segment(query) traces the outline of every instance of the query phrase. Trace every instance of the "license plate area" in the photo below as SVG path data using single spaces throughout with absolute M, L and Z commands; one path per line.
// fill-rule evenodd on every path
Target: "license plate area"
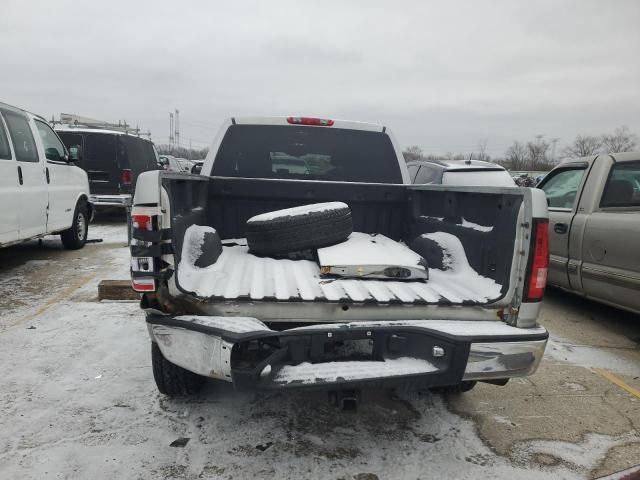
M 280 368 L 289 366 L 327 364 L 340 369 L 340 362 L 344 362 L 344 370 L 357 368 L 357 362 L 369 363 L 380 362 L 380 376 L 366 380 L 385 380 L 385 364 L 392 360 L 407 358 L 427 361 L 436 368 L 429 375 L 428 385 L 449 384 L 453 381 L 459 381 L 462 377 L 468 356 L 469 346 L 466 342 L 462 343 L 430 331 L 408 327 L 394 327 L 392 328 L 357 328 L 341 329 L 284 331 L 265 339 L 253 338 L 251 347 L 243 342 L 236 343 L 231 359 L 233 380 L 237 388 L 255 387 L 260 388 L 282 388 L 282 385 L 274 385 L 271 380 Z M 284 387 L 295 386 L 292 382 Z M 251 353 L 261 352 L 257 356 Z M 272 373 L 266 376 L 265 371 Z
M 374 360 L 373 354 L 374 352 L 374 340 L 371 338 L 365 338 L 361 339 L 348 339 L 324 342 L 323 361 L 341 361 Z

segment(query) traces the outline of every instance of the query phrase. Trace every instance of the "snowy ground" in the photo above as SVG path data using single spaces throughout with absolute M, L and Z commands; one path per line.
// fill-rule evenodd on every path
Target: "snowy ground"
M 606 369 L 638 390 L 640 323 L 636 317 L 552 292 L 545 306 L 545 321 L 555 335 L 539 373 L 528 379 L 520 379 L 502 388 L 483 384 L 464 396 L 444 398 L 433 394 L 366 392 L 357 414 L 331 409 L 324 394 L 313 392 L 259 394 L 234 392 L 228 384 L 209 383 L 201 394 L 188 400 L 169 400 L 157 392 L 151 373 L 148 337 L 141 313 L 135 303 L 97 303 L 97 282 L 102 279 L 127 278 L 127 256 L 124 225 L 109 223 L 93 226 L 90 237 L 105 239 L 77 252 L 62 251 L 55 238 L 0 251 L 0 366 L 0 479 L 45 478 L 329 478 L 333 479 L 416 478 L 593 478 L 640 463 L 640 399 L 593 371 L 592 366 Z

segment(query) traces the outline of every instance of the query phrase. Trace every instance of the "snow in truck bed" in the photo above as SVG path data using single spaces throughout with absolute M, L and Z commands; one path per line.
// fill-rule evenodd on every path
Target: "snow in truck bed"
M 177 280 L 182 289 L 203 298 L 264 300 L 343 301 L 361 302 L 365 301 L 412 303 L 468 302 L 487 303 L 500 297 L 502 287 L 491 279 L 481 276 L 469 266 L 463 247 L 458 238 L 451 234 L 440 232 L 423 235 L 441 245 L 445 252 L 445 264 L 449 269 L 445 271 L 429 268 L 429 281 L 398 281 L 363 279 L 334 279 L 322 278 L 318 264 L 308 260 L 275 259 L 255 256 L 249 253 L 247 246 L 240 240 L 237 244 L 223 247 L 223 252 L 214 264 L 205 268 L 196 267 L 194 263 L 200 255 L 205 233 L 215 231 L 212 227 L 193 225 L 186 230 L 180 262 L 177 269 Z

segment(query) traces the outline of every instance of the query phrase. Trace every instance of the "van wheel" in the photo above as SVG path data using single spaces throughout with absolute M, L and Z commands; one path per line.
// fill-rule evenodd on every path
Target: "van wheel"
M 351 211 L 347 205 L 336 202 L 332 205 L 327 204 L 327 208 L 323 210 L 323 204 L 315 204 L 273 212 L 265 218 L 261 215 L 248 220 L 246 226 L 246 236 L 250 252 L 256 255 L 281 255 L 324 247 L 345 241 L 353 231 Z
M 71 227 L 60 234 L 62 243 L 65 248 L 73 250 L 83 248 L 86 242 L 88 233 L 89 214 L 87 204 L 84 202 L 80 202 L 75 208 L 73 222 Z
M 152 342 L 151 347 L 153 375 L 159 392 L 169 396 L 181 396 L 194 394 L 200 391 L 205 382 L 206 378 L 189 371 L 172 363 L 165 358 L 157 344 Z

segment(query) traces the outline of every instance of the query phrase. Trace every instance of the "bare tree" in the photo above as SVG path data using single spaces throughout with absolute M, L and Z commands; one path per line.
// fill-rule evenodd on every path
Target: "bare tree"
M 512 145 L 506 150 L 505 155 L 505 159 L 508 164 L 510 169 L 516 171 L 525 169 L 527 160 L 527 150 L 525 146 L 521 143 L 515 140 Z
M 487 153 L 486 154 L 487 150 L 488 139 L 485 138 L 478 143 L 478 149 L 479 153 L 478 156 L 478 160 L 486 161 L 490 161 L 490 157 Z
M 406 162 L 424 159 L 423 151 L 420 147 L 416 146 L 410 146 L 403 151 L 403 155 Z
M 618 152 L 626 152 L 634 150 L 637 145 L 638 140 L 638 136 L 630 132 L 627 126 L 623 126 L 616 129 L 613 134 L 606 134 L 602 136 L 602 142 L 605 151 L 613 153 Z
M 603 143 L 603 138 L 589 135 L 578 135 L 570 145 L 566 146 L 563 150 L 563 154 L 567 157 L 584 157 L 593 155 L 599 152 Z
M 549 168 L 551 163 L 548 157 L 548 153 L 550 146 L 550 144 L 544 140 L 543 135 L 536 135 L 536 140 L 528 142 L 526 146 L 527 152 L 527 168 L 531 170 L 545 170 Z

